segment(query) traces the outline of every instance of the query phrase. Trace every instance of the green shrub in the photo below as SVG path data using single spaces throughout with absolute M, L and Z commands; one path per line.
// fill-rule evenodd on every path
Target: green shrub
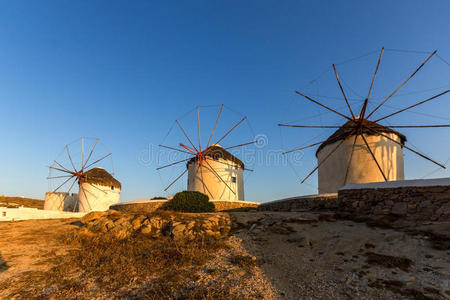
M 209 197 L 202 193 L 195 191 L 184 191 L 176 194 L 171 200 L 166 203 L 166 209 L 183 212 L 213 212 L 216 208 L 212 202 L 209 202 Z
M 164 200 L 168 198 L 165 197 L 158 196 L 151 198 L 151 200 Z

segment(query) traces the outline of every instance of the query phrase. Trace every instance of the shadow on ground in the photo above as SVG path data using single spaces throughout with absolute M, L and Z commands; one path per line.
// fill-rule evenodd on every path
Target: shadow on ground
M 6 271 L 9 267 L 7 263 L 3 258 L 0 252 L 0 273 Z

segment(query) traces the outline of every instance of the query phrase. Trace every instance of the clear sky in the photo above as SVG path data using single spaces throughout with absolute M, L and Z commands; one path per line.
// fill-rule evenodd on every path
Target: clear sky
M 416 50 L 428 52 L 438 48 L 440 57 L 434 57 L 424 69 L 424 73 L 409 83 L 403 93 L 410 91 L 409 95 L 391 99 L 388 109 L 419 101 L 450 86 L 450 67 L 443 60 L 450 61 L 450 1 L 445 1 L 153 1 L 0 1 L 0 110 L 1 114 L 0 181 L 0 194 L 43 198 L 48 188 L 46 166 L 57 157 L 65 145 L 81 136 L 99 137 L 113 155 L 115 175 L 123 183 L 123 201 L 163 194 L 163 181 L 156 170 L 156 161 L 142 162 L 143 151 L 161 143 L 174 120 L 196 106 L 223 104 L 247 116 L 255 134 L 265 134 L 268 144 L 259 150 L 264 158 L 253 165 L 255 171 L 246 179 L 246 200 L 266 201 L 289 196 L 315 193 L 317 177 L 312 177 L 307 185 L 300 185 L 299 180 L 315 166 L 314 149 L 303 152 L 303 161 L 294 168 L 266 157 L 289 146 L 304 145 L 319 133 L 325 137 L 333 131 L 301 131 L 282 133 L 276 124 L 281 121 L 305 120 L 321 113 L 315 120 L 322 124 L 340 124 L 343 120 L 327 114 L 293 94 L 296 88 L 327 97 L 320 100 L 344 111 L 343 102 L 332 98 L 341 96 L 336 84 L 327 81 L 328 72 L 312 85 L 308 83 L 335 63 L 368 53 L 373 54 L 341 66 L 343 79 L 355 91 L 352 102 L 357 108 L 362 101 L 357 92 L 366 93 L 378 54 L 372 51 L 382 48 Z M 374 100 L 387 95 L 427 57 L 426 53 L 386 51 L 374 93 Z M 416 148 L 444 163 L 450 156 L 450 129 L 428 130 L 404 131 Z M 450 94 L 415 111 L 434 116 L 411 113 L 390 122 L 398 124 L 450 123 Z M 430 173 L 435 177 L 450 176 L 445 170 L 434 173 L 437 167 L 405 153 L 406 178 L 420 178 Z M 236 140 L 247 138 L 236 133 Z

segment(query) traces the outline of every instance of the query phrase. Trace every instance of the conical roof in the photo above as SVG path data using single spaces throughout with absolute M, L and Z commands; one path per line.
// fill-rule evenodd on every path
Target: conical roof
M 243 169 L 244 167 L 244 163 L 229 152 L 219 145 L 214 145 L 208 147 L 208 148 L 202 151 L 203 156 L 207 156 L 211 158 L 216 160 L 221 158 L 221 159 L 233 162 L 241 168 Z M 188 161 L 187 166 L 191 163 L 192 163 L 198 160 L 198 156 L 195 156 Z
M 85 172 L 83 178 L 79 181 L 82 183 L 87 182 L 93 184 L 105 186 L 113 186 L 116 188 L 121 189 L 121 183 L 117 180 L 110 174 L 104 169 L 99 167 L 96 167 Z
M 353 133 L 349 136 L 352 131 L 359 126 L 359 124 L 349 120 L 342 126 L 337 130 L 324 142 L 320 145 L 316 152 L 316 156 L 325 146 L 332 144 L 336 142 L 350 137 L 356 135 Z M 393 133 L 399 136 L 401 144 L 404 145 L 407 139 L 404 135 L 392 129 L 372 121 L 367 120 L 363 120 L 364 127 L 362 127 L 362 133 L 366 135 L 379 135 L 367 128 L 372 128 L 372 129 L 382 133 Z

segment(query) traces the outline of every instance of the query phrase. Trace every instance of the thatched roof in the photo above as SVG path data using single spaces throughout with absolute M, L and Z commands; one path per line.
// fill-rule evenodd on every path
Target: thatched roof
M 80 179 L 81 183 L 86 182 L 93 184 L 95 184 L 105 186 L 113 186 L 116 188 L 121 189 L 121 183 L 105 170 L 105 169 L 97 167 L 98 168 L 95 168 L 91 169 L 84 173 L 84 178 Z
M 349 136 L 348 135 L 352 130 L 358 126 L 355 122 L 351 121 L 347 121 L 344 125 L 337 130 L 324 142 L 320 145 L 316 152 L 316 157 L 320 150 L 321 150 L 326 146 L 334 143 L 343 139 L 348 138 L 355 135 L 354 133 Z M 393 133 L 400 137 L 400 141 L 403 145 L 406 142 L 407 138 L 402 134 L 394 130 L 384 126 L 372 121 L 364 120 L 363 123 L 366 128 L 363 127 L 362 133 L 366 135 L 378 135 L 366 127 L 368 127 L 380 132 L 385 133 Z
M 204 155 L 216 160 L 221 159 L 233 162 L 241 168 L 243 169 L 244 167 L 244 163 L 229 152 L 219 145 L 213 145 L 202 151 Z M 187 166 L 191 163 L 192 163 L 198 160 L 198 159 L 197 155 L 188 161 Z

